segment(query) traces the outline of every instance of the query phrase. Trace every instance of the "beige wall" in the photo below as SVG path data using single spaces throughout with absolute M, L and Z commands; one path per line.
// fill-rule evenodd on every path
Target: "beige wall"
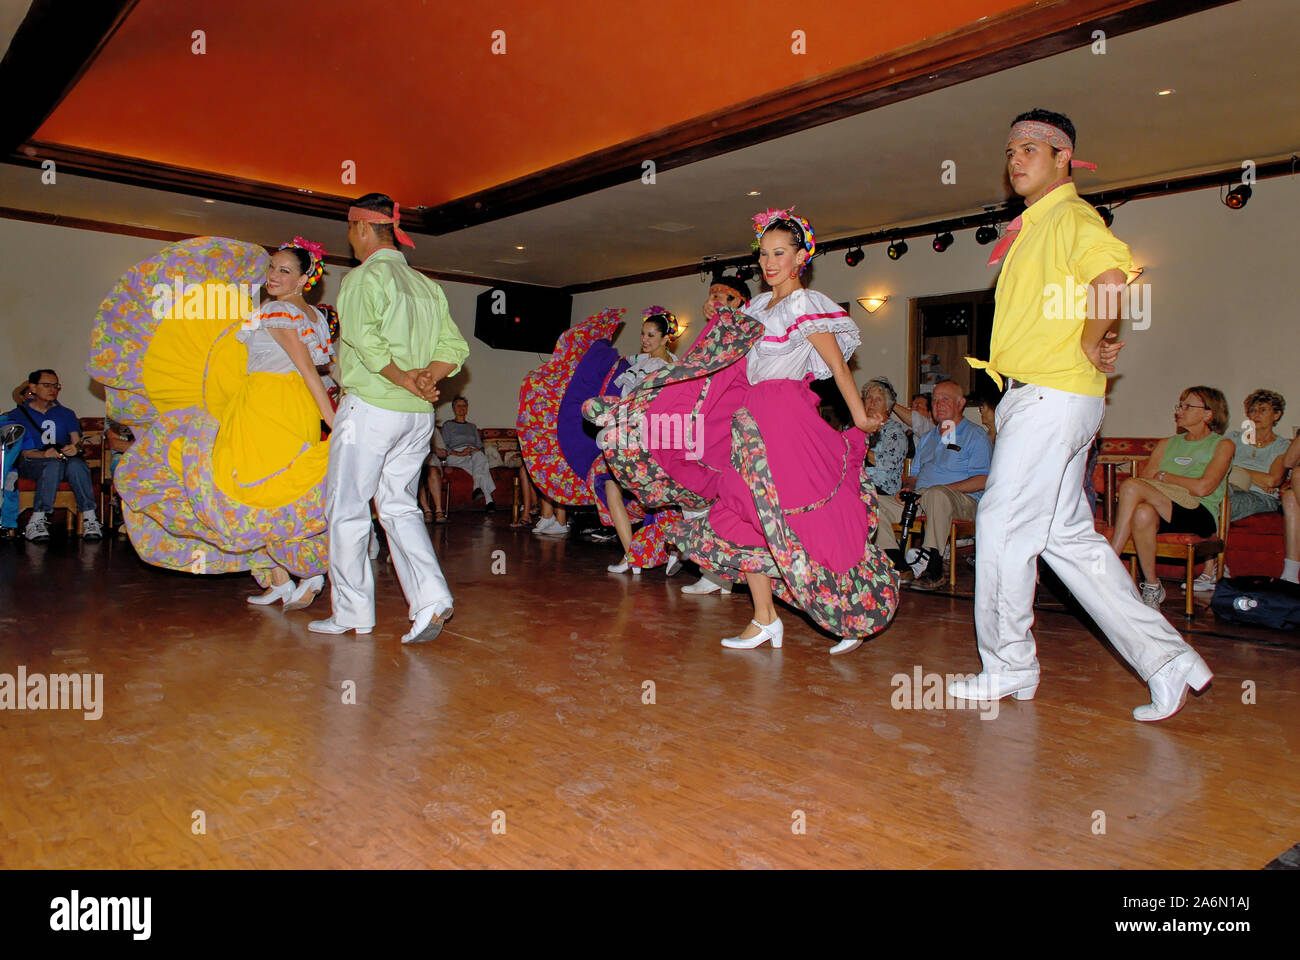
M 0 219 L 0 313 L 4 334 L 0 341 L 0 409 L 10 409 L 10 390 L 35 367 L 53 367 L 64 385 L 62 402 L 82 416 L 103 415 L 102 393 L 86 374 L 90 333 L 101 302 L 124 272 L 161 249 L 165 242 L 98 232 Z M 516 416 L 519 384 L 525 374 L 547 358 L 536 354 L 492 349 L 473 337 L 475 298 L 486 287 L 456 283 L 442 283 L 453 317 L 472 348 L 465 370 L 444 384 L 437 413 L 440 420 L 450 416 L 450 400 L 461 392 L 471 401 L 471 419 L 483 426 L 514 426 Z M 345 268 L 328 268 L 322 301 L 335 302 Z
M 1164 435 L 1172 430 L 1170 408 L 1181 388 L 1201 381 L 1225 390 L 1237 420 L 1244 395 L 1258 385 L 1280 390 L 1293 403 L 1282 423 L 1289 430 L 1300 425 L 1300 366 L 1295 301 L 1290 296 L 1300 221 L 1300 181 L 1280 177 L 1260 183 L 1248 207 L 1234 213 L 1221 205 L 1214 190 L 1130 203 L 1116 211 L 1115 233 L 1129 243 L 1153 293 L 1151 329 L 1124 332 L 1128 343 L 1113 388 L 1104 432 L 1113 435 Z M 6 393 L 33 366 L 54 366 L 66 385 L 64 402 L 85 416 L 103 410 L 84 371 L 90 327 L 101 300 L 125 270 L 163 247 L 162 242 L 0 219 L 0 312 L 5 330 L 0 379 Z M 812 285 L 839 302 L 875 293 L 892 299 L 873 316 L 854 303 L 851 312 L 864 334 L 855 372 L 859 383 L 879 373 L 906 389 L 907 299 L 990 287 L 996 272 L 985 266 L 989 248 L 975 245 L 972 231 L 964 231 L 945 254 L 934 254 L 924 237 L 911 241 L 907 257 L 889 262 L 881 245 L 868 247 L 865 263 L 851 270 L 838 252 L 817 260 Z M 484 427 L 514 424 L 520 379 L 546 357 L 491 349 L 472 337 L 475 298 L 485 287 L 444 282 L 453 317 L 472 346 L 465 372 L 446 384 L 438 412 L 441 420 L 454 393 L 464 392 L 471 400 L 471 418 Z M 606 306 L 625 306 L 631 319 L 617 341 L 625 354 L 637 351 L 635 318 L 651 303 L 664 305 L 688 321 L 687 345 L 702 326 L 701 305 L 707 289 L 697 276 L 582 294 L 574 298 L 573 318 L 578 321 Z M 325 299 L 334 301 L 344 269 L 331 267 L 326 279 Z
M 1117 210 L 1113 231 L 1132 248 L 1135 263 L 1146 268 L 1142 281 L 1151 283 L 1152 309 L 1150 329 L 1125 332 L 1119 374 L 1113 381 L 1104 434 L 1164 436 L 1172 432 L 1172 406 L 1182 388 L 1199 383 L 1216 386 L 1227 394 L 1234 420 L 1241 420 L 1241 401 L 1252 388 L 1265 386 L 1281 391 L 1291 403 L 1282 423 L 1288 432 L 1300 423 L 1300 328 L 1290 283 L 1300 272 L 1294 263 L 1300 246 L 1300 179 L 1277 178 L 1260 183 L 1246 209 L 1234 212 L 1220 205 L 1216 191 L 1202 191 L 1130 203 Z M 856 268 L 846 267 L 841 251 L 816 259 L 812 285 L 837 301 L 849 301 L 863 338 L 854 373 L 859 384 L 877 374 L 887 375 L 900 391 L 906 390 L 908 299 L 992 287 L 997 271 L 985 265 L 991 248 L 976 245 L 971 231 L 963 231 L 944 254 L 935 254 L 924 237 L 909 241 L 909 253 L 899 261 L 888 261 L 883 244 L 865 248 L 866 260 Z M 579 320 L 607 306 L 624 306 L 633 320 L 650 304 L 661 304 L 690 321 L 687 345 L 702 325 L 701 306 L 707 289 L 697 276 L 594 292 L 574 297 L 574 319 Z M 866 295 L 889 295 L 890 301 L 871 316 L 853 300 Z M 625 353 L 637 352 L 635 323 L 627 324 L 616 342 Z

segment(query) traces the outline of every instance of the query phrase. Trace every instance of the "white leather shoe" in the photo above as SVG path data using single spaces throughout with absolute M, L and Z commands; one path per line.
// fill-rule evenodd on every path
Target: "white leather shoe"
M 324 576 L 317 575 L 301 580 L 290 596 L 285 601 L 284 609 L 288 611 L 304 609 L 312 604 L 324 586 Z
M 618 564 L 607 566 L 608 572 L 619 574 L 625 573 L 630 571 L 634 576 L 639 576 L 642 572 L 640 567 L 629 565 L 631 564 L 625 559 Z
M 454 607 L 448 606 L 442 614 L 435 613 L 432 606 L 428 606 L 418 614 L 411 630 L 400 639 L 403 644 L 414 644 L 428 642 L 436 638 L 442 631 L 445 624 L 454 614 Z
M 992 701 L 1011 696 L 1018 700 L 1030 700 L 1034 698 L 1039 681 L 1039 674 L 995 674 L 981 673 L 969 680 L 953 680 L 947 684 L 947 693 L 955 698 L 973 701 Z
M 532 530 L 532 533 L 539 535 L 545 535 L 551 532 L 554 528 L 559 526 L 558 522 L 552 517 L 546 517 L 539 520 Z
M 862 644 L 863 638 L 859 636 L 842 638 L 841 641 L 830 648 L 829 655 L 838 655 L 850 652 Z
M 758 647 L 765 642 L 770 641 L 773 648 L 781 648 L 783 640 L 783 625 L 779 618 L 772 623 L 767 625 L 760 624 L 755 620 L 750 621 L 761 631 L 753 637 L 749 638 L 734 637 L 724 638 L 721 642 L 723 646 L 733 649 L 750 649 Z
M 674 576 L 682 567 L 682 561 L 680 555 L 674 552 L 669 554 L 665 568 L 665 576 L 670 577 Z
M 294 591 L 295 587 L 294 581 L 290 579 L 283 584 L 276 586 L 274 585 L 262 594 L 247 597 L 247 603 L 254 605 L 268 605 L 280 601 L 287 601 Z
M 1153 722 L 1165 719 L 1177 713 L 1183 707 L 1189 689 L 1200 691 L 1213 679 L 1213 674 L 1200 656 L 1193 650 L 1189 650 L 1169 662 L 1152 676 L 1148 682 L 1152 698 L 1152 703 L 1136 707 L 1133 711 L 1134 719 L 1145 722 Z
M 721 590 L 724 595 L 732 592 L 730 585 L 720 584 L 705 577 L 701 577 L 698 581 L 681 587 L 681 592 L 690 595 L 707 595 Z
M 337 624 L 331 619 L 313 621 L 308 624 L 308 631 L 323 634 L 342 635 L 354 629 L 358 635 L 365 635 L 371 633 L 372 627 L 350 627 Z

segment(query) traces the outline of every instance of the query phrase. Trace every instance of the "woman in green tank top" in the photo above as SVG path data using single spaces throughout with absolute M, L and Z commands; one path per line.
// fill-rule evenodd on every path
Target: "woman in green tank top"
M 1232 442 L 1221 436 L 1228 422 L 1227 405 L 1222 392 L 1212 387 L 1196 386 L 1183 391 L 1173 413 L 1178 434 L 1160 441 L 1138 475 L 1120 486 L 1111 546 L 1121 554 L 1131 537 L 1143 576 L 1142 601 L 1157 609 L 1166 596 L 1156 574 L 1156 536 L 1161 533 L 1185 533 L 1211 537 L 1217 530 L 1234 449 Z

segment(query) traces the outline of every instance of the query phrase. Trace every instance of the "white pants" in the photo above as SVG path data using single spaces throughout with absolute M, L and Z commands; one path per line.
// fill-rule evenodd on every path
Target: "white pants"
M 980 501 L 976 521 L 976 631 L 984 671 L 997 674 L 1038 673 L 1035 642 L 1031 632 L 1037 558 L 1041 554 L 1117 650 L 1145 681 L 1170 660 L 1191 649 L 1160 612 L 1143 604 L 1123 562 L 1094 527 L 1094 517 L 1082 484 L 1090 447 L 1104 415 L 1104 399 L 1029 385 L 1008 390 L 996 411 L 997 438 L 985 492 Z
M 469 455 L 450 455 L 446 458 L 446 462 L 449 467 L 457 467 L 471 474 L 473 480 L 474 488 L 482 491 L 486 500 L 491 501 L 495 486 L 486 454 L 482 451 L 476 451 Z
M 381 524 L 386 531 L 394 567 L 409 605 L 409 619 L 433 604 L 440 613 L 452 604 L 451 594 L 436 557 L 415 496 L 434 427 L 434 414 L 389 411 L 350 395 L 345 397 L 336 413 L 329 453 L 326 507 L 328 525 L 333 622 L 346 627 L 374 627 L 374 578 L 367 552 L 370 529 L 370 503 L 373 497 Z

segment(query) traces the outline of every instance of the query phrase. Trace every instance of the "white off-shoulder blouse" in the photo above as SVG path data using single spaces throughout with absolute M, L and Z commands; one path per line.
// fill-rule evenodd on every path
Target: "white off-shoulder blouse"
M 811 372 L 815 379 L 828 379 L 834 374 L 806 337 L 815 333 L 832 333 L 846 362 L 861 343 L 861 336 L 856 324 L 839 304 L 817 291 L 799 288 L 771 309 L 766 308 L 772 297 L 770 292 L 759 295 L 745 309 L 745 313 L 763 322 L 767 333 L 747 354 L 748 382 L 755 384 L 768 380 L 784 379 L 801 380 Z

